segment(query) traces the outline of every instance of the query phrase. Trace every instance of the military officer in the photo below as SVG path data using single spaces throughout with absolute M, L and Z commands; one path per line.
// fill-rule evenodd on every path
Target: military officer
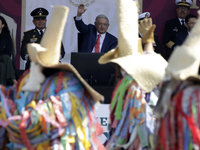
M 187 30 L 187 28 L 185 26 L 185 20 L 186 16 L 190 13 L 190 6 L 192 6 L 192 1 L 190 0 L 176 0 L 175 2 L 177 6 L 176 10 L 177 14 L 177 17 L 173 19 L 166 22 L 165 25 L 163 37 L 164 46 L 165 44 L 167 48 L 166 55 L 166 59 L 168 60 L 171 54 L 174 49 L 175 45 L 176 47 L 175 42 L 176 34 L 182 31 Z
M 155 33 L 154 35 L 154 41 L 153 45 L 154 49 L 155 52 L 161 54 L 163 57 L 163 53 L 164 54 L 162 49 L 161 46 L 160 42 L 157 35 Z M 141 14 L 140 14 L 138 18 L 139 20 L 139 22 L 144 19 L 147 18 L 151 17 L 150 16 L 150 13 L 149 12 L 145 12 Z M 140 34 L 139 32 L 139 37 L 142 38 L 141 32 Z
M 35 29 L 34 29 L 24 32 L 24 36 L 22 42 L 20 54 L 22 59 L 27 61 L 26 64 L 25 69 L 29 69 L 30 67 L 30 60 L 27 51 L 27 44 L 30 43 L 40 43 L 43 33 L 45 32 L 47 19 L 46 18 L 49 13 L 45 8 L 40 7 L 33 10 L 30 15 L 34 18 L 33 19 L 32 21 L 35 26 Z M 63 58 L 65 54 L 64 47 L 61 41 L 61 52 L 60 59 L 62 59 Z

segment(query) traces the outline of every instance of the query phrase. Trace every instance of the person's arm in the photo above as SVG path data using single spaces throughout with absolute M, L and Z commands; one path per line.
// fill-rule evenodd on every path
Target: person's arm
M 146 43 L 144 45 L 144 51 L 143 49 L 144 53 L 148 53 L 146 54 L 150 53 L 154 53 L 154 51 L 153 44 L 150 42 Z
M 152 25 L 152 19 L 150 18 L 146 19 L 148 18 L 145 19 L 140 22 L 139 29 L 139 31 L 142 35 L 142 42 L 144 45 L 144 53 L 154 53 L 153 45 L 154 39 L 154 31 L 156 27 L 153 23 Z
M 164 45 L 166 45 L 169 49 L 173 50 L 175 45 L 174 41 L 172 41 L 173 34 L 172 30 L 173 30 L 170 26 L 170 22 L 167 21 L 165 24 L 163 36 L 163 41 Z
M 27 60 L 27 58 L 26 57 L 28 56 L 26 54 L 29 54 L 27 53 L 27 44 L 30 43 L 26 35 L 25 35 L 25 32 L 23 37 L 23 40 L 22 40 L 21 51 L 20 51 L 20 55 L 23 60 Z M 26 57 L 25 56 L 26 56 Z
M 83 4 L 80 4 L 77 11 L 77 17 L 81 17 L 82 15 L 87 9 L 86 10 Z
M 74 18 L 75 24 L 77 29 L 80 33 L 85 34 L 89 31 L 89 29 L 88 25 L 86 25 L 82 20 L 82 16 L 81 18 L 82 14 L 88 9 L 85 9 L 83 4 L 80 4 L 77 11 L 77 14 Z
M 77 21 L 74 16 L 75 25 L 77 29 L 80 33 L 84 34 L 88 33 L 89 29 L 89 25 L 86 25 L 82 20 L 82 19 Z

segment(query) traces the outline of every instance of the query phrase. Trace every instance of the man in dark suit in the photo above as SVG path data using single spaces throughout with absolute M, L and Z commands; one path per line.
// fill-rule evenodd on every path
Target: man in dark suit
M 193 14 L 189 14 L 185 19 L 185 25 L 187 29 L 188 30 L 185 30 L 181 32 L 179 32 L 176 36 L 176 40 L 175 45 L 178 46 L 176 45 L 181 45 L 185 40 L 188 35 L 189 35 L 191 30 L 195 24 L 197 20 L 197 16 Z
M 107 30 L 109 26 L 109 22 L 108 18 L 104 15 L 98 15 L 96 18 L 94 25 L 91 24 L 87 25 L 82 21 L 82 15 L 86 10 L 83 4 L 80 4 L 78 8 L 77 14 L 78 15 L 74 17 L 75 24 L 77 29 L 81 34 L 83 36 L 83 40 L 78 52 L 89 52 L 104 53 L 116 47 L 117 45 L 117 38 L 109 33 L 108 34 Z M 99 41 L 99 47 L 97 51 L 95 47 Z
M 166 60 L 168 60 L 171 54 L 174 49 L 175 45 L 175 42 L 176 34 L 182 31 L 187 29 L 184 24 L 185 24 L 185 18 L 190 12 L 190 6 L 192 5 L 192 1 L 190 0 L 176 0 L 177 9 L 176 7 L 177 17 L 174 19 L 170 20 L 165 23 L 164 33 L 163 35 L 163 39 L 164 45 L 168 46 L 167 47 L 166 56 L 165 55 Z
M 155 52 L 163 56 L 163 54 L 164 54 L 162 49 L 161 46 L 160 42 L 157 35 L 155 33 L 154 35 L 154 40 L 153 47 Z M 150 17 L 150 13 L 149 12 L 145 12 L 141 14 L 140 14 L 138 18 L 139 20 L 139 24 L 140 22 L 140 21 L 146 18 L 149 18 Z M 139 37 L 142 38 L 141 32 L 140 34 L 139 32 Z
M 42 7 L 34 9 L 31 13 L 32 18 L 33 16 L 33 21 L 32 21 L 35 26 L 35 29 L 34 29 L 24 32 L 24 34 L 22 42 L 20 54 L 22 59 L 27 61 L 26 64 L 25 69 L 29 69 L 30 67 L 30 61 L 29 56 L 27 52 L 27 44 L 30 43 L 40 43 L 40 42 L 42 38 L 43 33 L 45 32 L 47 19 L 46 18 L 49 13 L 45 8 L 40 8 Z M 64 47 L 61 41 L 61 52 L 60 59 L 62 59 L 63 58 L 65 54 Z

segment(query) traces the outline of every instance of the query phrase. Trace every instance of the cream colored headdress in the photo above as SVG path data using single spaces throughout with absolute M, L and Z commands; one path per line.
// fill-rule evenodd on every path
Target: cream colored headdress
M 65 24 L 66 23 L 69 10 L 69 8 L 64 6 L 55 6 L 48 26 L 44 34 L 40 44 L 34 43 L 28 44 L 28 50 L 29 56 L 31 61 L 42 66 L 43 67 L 59 69 L 63 70 L 67 70 L 74 73 L 80 80 L 83 84 L 93 99 L 96 101 L 104 100 L 104 97 L 97 92 L 87 84 L 77 71 L 71 64 L 65 63 L 59 63 L 61 42 L 64 30 Z M 30 67 L 30 74 L 34 73 L 33 72 Z
M 133 0 L 117 0 L 118 14 L 118 18 L 119 26 L 118 31 L 119 35 L 118 40 L 118 47 L 108 52 L 99 59 L 99 64 L 104 64 L 109 62 L 113 62 L 118 64 L 130 75 L 134 78 L 141 88 L 147 92 L 149 92 L 159 83 L 160 83 L 165 73 L 165 69 L 167 65 L 167 63 L 160 55 L 156 54 L 150 54 L 144 55 L 138 52 L 138 6 L 138 2 Z

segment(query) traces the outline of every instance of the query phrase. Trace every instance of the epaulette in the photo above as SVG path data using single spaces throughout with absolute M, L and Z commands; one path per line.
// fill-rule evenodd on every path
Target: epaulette
M 34 30 L 35 29 L 30 29 L 30 30 L 23 32 L 26 33 L 30 31 Z

